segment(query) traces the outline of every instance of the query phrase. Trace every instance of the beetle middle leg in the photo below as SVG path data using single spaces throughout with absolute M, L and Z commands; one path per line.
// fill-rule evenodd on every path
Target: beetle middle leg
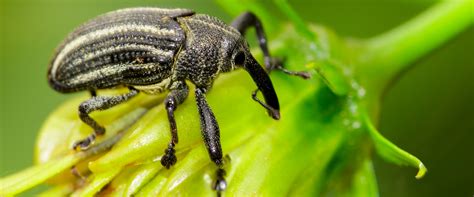
M 161 160 L 161 164 L 167 168 L 168 168 L 175 164 L 177 160 L 174 147 L 178 142 L 178 138 L 176 122 L 174 116 L 174 112 L 177 108 L 177 106 L 183 102 L 187 98 L 189 91 L 188 87 L 184 81 L 179 81 L 174 83 L 171 87 L 171 92 L 167 96 L 164 102 L 168 117 L 170 127 L 171 135 L 171 140 L 169 144 L 167 149 L 165 149 L 165 153 Z
M 240 32 L 243 37 L 247 29 L 252 26 L 255 27 L 256 32 L 259 44 L 264 56 L 264 62 L 267 72 L 271 72 L 273 70 L 279 70 L 287 74 L 301 77 L 307 79 L 312 76 L 307 72 L 298 71 L 294 71 L 288 70 L 284 68 L 281 60 L 277 58 L 273 58 L 270 54 L 268 49 L 267 38 L 265 33 L 261 22 L 256 15 L 250 12 L 245 12 L 239 16 L 232 22 L 232 26 Z
M 79 116 L 82 121 L 94 129 L 94 133 L 90 135 L 86 138 L 78 141 L 73 144 L 73 149 L 77 149 L 78 147 L 81 149 L 87 149 L 94 140 L 98 136 L 105 134 L 105 128 L 97 123 L 97 122 L 88 115 L 92 112 L 99 110 L 104 110 L 112 107 L 128 100 L 137 95 L 139 91 L 129 86 L 129 92 L 125 94 L 117 96 L 92 96 L 92 98 L 81 103 L 79 107 Z M 91 91 L 91 94 L 94 95 L 96 91 Z
M 196 88 L 195 92 L 196 100 L 200 117 L 201 126 L 201 130 L 207 150 L 211 160 L 216 164 L 218 168 L 216 172 L 217 179 L 212 188 L 217 191 L 219 195 L 226 187 L 226 182 L 224 177 L 226 173 L 224 169 L 224 165 L 221 146 L 220 141 L 220 132 L 218 124 L 214 115 L 205 98 L 206 89 L 202 88 Z

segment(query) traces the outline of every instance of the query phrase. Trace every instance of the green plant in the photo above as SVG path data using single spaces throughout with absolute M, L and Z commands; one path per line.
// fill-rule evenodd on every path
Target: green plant
M 387 85 L 404 69 L 414 61 L 441 44 L 472 23 L 471 1 L 448 1 L 439 3 L 418 17 L 395 29 L 374 38 L 363 40 L 341 38 L 325 27 L 306 25 L 285 1 L 275 1 L 275 5 L 289 17 L 291 23 L 281 28 L 275 25 L 286 23 L 278 20 L 259 3 L 246 4 L 230 0 L 220 4 L 234 15 L 248 8 L 260 15 L 270 32 L 279 32 L 271 42 L 274 55 L 287 57 L 288 68 L 313 70 L 315 74 L 312 80 L 305 81 L 273 72 L 272 77 L 281 100 L 282 120 L 276 122 L 265 116 L 265 111 L 249 98 L 254 86 L 245 73 L 236 73 L 220 76 L 208 98 L 221 125 L 224 152 L 230 155 L 231 161 L 228 170 L 229 187 L 225 194 L 249 194 L 258 193 L 275 195 L 280 194 L 348 194 L 364 196 L 377 195 L 377 188 L 370 156 L 373 150 L 386 160 L 401 165 L 407 165 L 419 168 L 418 177 L 422 177 L 426 169 L 418 159 L 395 146 L 379 134 L 372 123 L 377 121 L 380 98 Z M 36 152 L 38 165 L 12 176 L 0 179 L 2 195 L 15 194 L 47 180 L 55 185 L 47 194 L 67 194 L 92 195 L 97 192 L 136 193 L 145 195 L 158 193 L 162 195 L 191 192 L 205 195 L 212 192 L 209 187 L 214 170 L 201 143 L 197 113 L 192 96 L 177 110 L 177 121 L 181 131 L 177 166 L 170 170 L 163 169 L 157 160 L 169 139 L 166 116 L 161 103 L 162 98 L 142 95 L 140 97 L 113 109 L 94 114 L 100 122 L 104 122 L 109 132 L 100 145 L 86 152 L 76 153 L 68 149 L 72 142 L 88 134 L 90 130 L 77 119 L 76 107 L 83 98 L 77 98 L 66 103 L 50 116 L 40 133 Z M 93 173 L 85 183 L 71 176 L 68 169 L 73 165 L 77 165 L 82 173 L 87 166 Z

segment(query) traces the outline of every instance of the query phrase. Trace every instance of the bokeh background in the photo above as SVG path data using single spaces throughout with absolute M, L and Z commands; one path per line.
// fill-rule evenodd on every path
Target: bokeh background
M 427 165 L 429 172 L 422 180 L 415 180 L 416 169 L 394 166 L 374 157 L 375 167 L 381 196 L 474 196 L 474 35 L 474 28 L 471 28 L 413 64 L 385 94 L 379 126 L 381 133 L 393 142 L 419 158 Z M 33 151 L 36 135 L 46 117 L 63 101 L 75 95 L 62 95 L 49 88 L 46 81 L 46 73 L 48 62 L 55 48 L 68 32 L 86 20 L 104 12 L 120 8 L 137 6 L 174 7 L 184 7 L 219 17 L 230 23 L 232 18 L 210 0 L 203 1 L 177 0 L 170 1 L 156 0 L 68 0 L 0 0 L 0 177 L 10 174 L 32 165 Z M 392 28 L 417 15 L 435 2 L 430 0 L 294 0 L 290 3 L 306 20 L 330 27 L 342 36 L 366 38 L 379 34 Z

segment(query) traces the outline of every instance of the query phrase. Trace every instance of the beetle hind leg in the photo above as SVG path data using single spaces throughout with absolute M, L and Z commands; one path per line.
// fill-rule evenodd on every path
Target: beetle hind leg
M 183 102 L 187 98 L 189 91 L 188 87 L 184 81 L 180 81 L 174 83 L 171 88 L 171 91 L 166 98 L 164 102 L 168 117 L 170 128 L 171 135 L 171 139 L 167 149 L 165 149 L 165 153 L 161 159 L 161 164 L 168 169 L 176 163 L 177 159 L 175 155 L 175 151 L 174 147 L 178 142 L 178 138 L 176 122 L 174 116 L 174 112 L 177 108 L 177 106 Z
M 99 110 L 104 110 L 112 107 L 128 100 L 137 95 L 140 92 L 136 89 L 129 87 L 130 92 L 122 95 L 116 96 L 92 96 L 92 98 L 81 103 L 79 107 L 79 116 L 82 121 L 94 129 L 94 133 L 83 139 L 78 141 L 73 144 L 73 149 L 77 149 L 84 150 L 86 149 L 95 141 L 96 137 L 105 134 L 105 128 L 97 123 L 97 122 L 88 115 L 92 112 Z

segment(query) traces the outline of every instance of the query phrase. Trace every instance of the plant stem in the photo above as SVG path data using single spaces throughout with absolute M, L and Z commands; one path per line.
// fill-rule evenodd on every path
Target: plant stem
M 473 16 L 474 0 L 453 0 L 451 1 L 442 1 L 430 8 L 426 11 L 415 18 L 396 28 L 385 33 L 362 42 L 360 46 L 364 46 L 365 50 L 360 50 L 356 59 L 360 73 L 364 76 L 365 84 L 375 85 L 374 90 L 381 92 L 394 77 L 403 70 L 410 66 L 413 62 L 442 44 L 463 30 L 470 26 L 473 22 Z M 366 83 L 370 81 L 373 83 Z

